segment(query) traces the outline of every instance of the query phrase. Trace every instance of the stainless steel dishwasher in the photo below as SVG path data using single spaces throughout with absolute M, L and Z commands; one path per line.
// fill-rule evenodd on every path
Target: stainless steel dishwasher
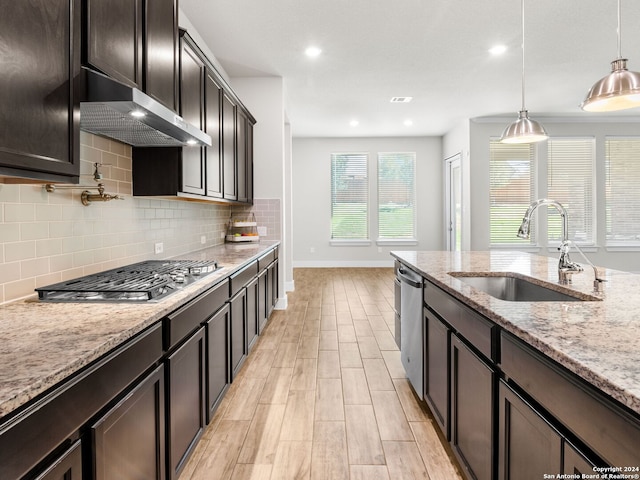
M 401 313 L 400 317 L 401 329 L 401 360 L 407 376 L 419 398 L 423 400 L 424 364 L 423 303 L 423 277 L 403 266 L 397 271 L 401 284 Z

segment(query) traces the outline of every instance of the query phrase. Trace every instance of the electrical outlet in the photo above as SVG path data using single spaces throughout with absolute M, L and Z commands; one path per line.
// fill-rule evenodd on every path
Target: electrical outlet
M 164 249 L 163 243 L 162 242 L 158 242 L 157 244 L 156 242 L 154 246 L 155 254 L 159 254 L 163 253 Z
M 223 231 L 221 232 L 220 233 L 220 238 L 223 239 L 225 238 L 225 232 Z
M 260 237 L 264 237 L 267 236 L 267 227 L 265 226 L 258 226 L 257 228 L 258 234 Z
M 382 253 L 382 247 L 378 247 L 378 253 Z
M 205 235 L 201 235 L 200 239 L 200 243 L 202 244 L 206 244 L 206 237 Z

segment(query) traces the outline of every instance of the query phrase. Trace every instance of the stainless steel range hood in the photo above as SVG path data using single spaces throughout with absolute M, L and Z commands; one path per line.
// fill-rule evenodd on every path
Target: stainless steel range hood
M 115 139 L 133 146 L 145 147 L 160 146 L 212 145 L 211 137 L 194 126 L 186 122 L 174 112 L 136 88 L 125 85 L 95 71 L 83 68 L 86 79 L 86 93 L 81 104 L 80 128 L 85 131 Z

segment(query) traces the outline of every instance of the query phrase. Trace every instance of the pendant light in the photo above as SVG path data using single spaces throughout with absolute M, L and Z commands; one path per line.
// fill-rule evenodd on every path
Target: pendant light
M 640 106 L 640 73 L 628 71 L 626 67 L 627 59 L 621 57 L 621 23 L 620 0 L 618 0 L 618 15 L 617 20 L 618 24 L 617 35 L 617 59 L 611 62 L 611 73 L 598 81 L 592 86 L 581 106 L 583 110 L 591 112 L 602 112 L 622 110 Z
M 546 140 L 548 136 L 543 126 L 536 121 L 529 118 L 528 113 L 525 107 L 525 11 L 524 0 L 521 1 L 522 18 L 522 107 L 519 113 L 518 119 L 507 127 L 502 134 L 500 141 L 503 143 L 531 143 Z

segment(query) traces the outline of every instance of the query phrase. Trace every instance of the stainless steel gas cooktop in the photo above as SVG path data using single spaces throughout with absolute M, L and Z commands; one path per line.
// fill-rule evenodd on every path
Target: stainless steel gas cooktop
M 178 291 L 188 285 L 217 270 L 218 266 L 216 261 L 177 260 L 149 260 L 138 263 L 38 288 L 36 290 L 41 301 L 62 302 L 144 302 L 158 300 Z

